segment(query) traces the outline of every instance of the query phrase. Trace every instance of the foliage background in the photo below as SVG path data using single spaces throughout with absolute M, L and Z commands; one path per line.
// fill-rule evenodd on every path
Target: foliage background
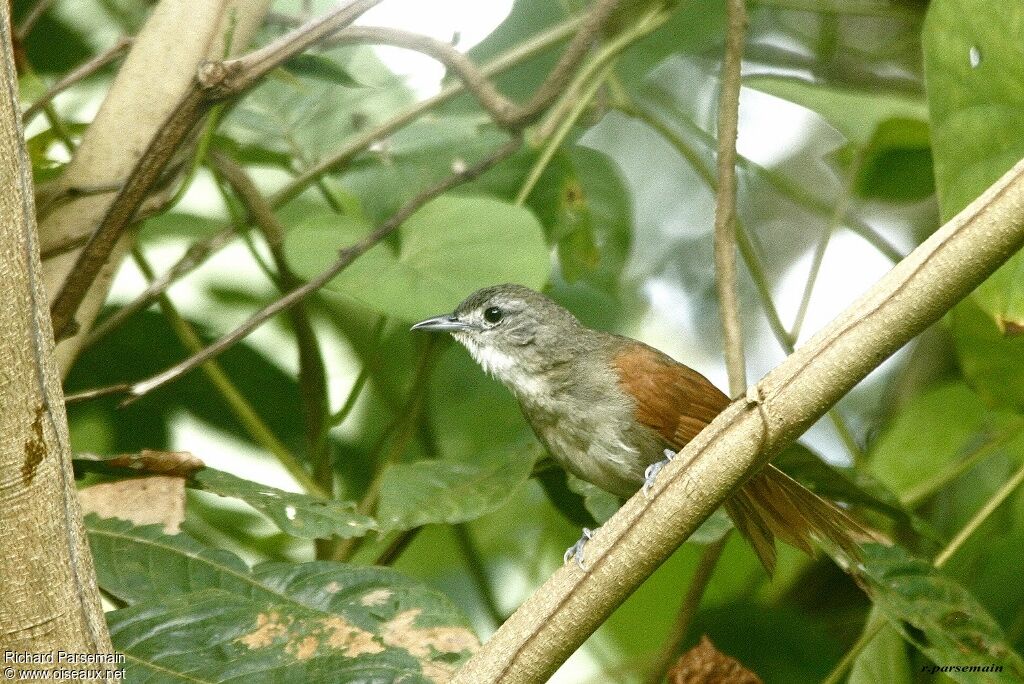
M 282 452 L 308 470 L 329 452 L 335 477 L 332 503 L 266 492 L 267 488 L 206 470 L 190 479 L 183 538 L 90 518 L 101 586 L 120 610 L 109 615 L 114 638 L 140 671 L 186 672 L 218 681 L 230 674 L 282 672 L 297 679 L 378 670 L 441 679 L 468 653 L 467 628 L 484 638 L 555 568 L 583 522 L 615 509 L 608 498 L 535 465 L 540 452 L 508 392 L 483 375 L 460 348 L 408 334 L 411 321 L 448 310 L 476 287 L 507 280 L 541 287 L 592 326 L 641 337 L 725 385 L 712 258 L 717 78 L 725 29 L 723 2 L 628 2 L 605 32 L 605 45 L 628 36 L 628 48 L 580 81 L 561 109 L 532 129 L 522 150 L 490 172 L 436 200 L 307 303 L 327 371 L 328 405 L 334 413 L 353 396 L 352 412 L 323 431 L 310 428 L 288 319 L 276 320 L 219 358 L 223 371 L 256 412 L 264 433 L 241 421 L 222 384 L 197 371 L 123 409 L 113 397 L 69 405 L 74 450 L 107 455 L 151 449 L 188 449 L 212 467 L 283 490 L 302 491 L 278 461 Z M 750 377 L 756 379 L 1023 156 L 1024 10 L 1011 3 L 762 0 L 750 3 L 739 141 L 740 294 Z M 839 471 L 809 468 L 805 451 L 789 457 L 794 473 L 854 504 L 912 554 L 930 560 L 1024 467 L 1024 258 L 1019 254 L 950 315 L 869 377 L 801 441 Z M 142 224 L 137 251 L 158 274 L 171 266 L 189 244 L 243 218 L 246 210 L 211 162 L 219 153 L 246 167 L 266 195 L 416 102 L 418 95 L 366 47 L 323 48 L 271 74 L 255 91 L 221 112 L 205 163 L 179 204 Z M 743 541 L 731 535 L 682 645 L 691 646 L 703 634 L 766 681 L 817 681 L 829 675 L 863 630 L 873 603 L 834 565 L 783 548 L 778 573 L 770 582 Z M 1024 639 L 1019 550 L 1024 542 L 1024 501 L 1015 490 L 962 542 L 941 572 L 956 587 L 926 600 L 936 581 L 915 568 L 914 606 L 882 630 L 852 663 L 849 681 L 932 681 L 921 666 L 984 661 L 1017 668 Z M 288 268 L 301 278 L 314 276 L 348 246 L 428 185 L 481 158 L 506 137 L 465 94 L 430 109 L 278 209 Z M 723 529 L 712 526 L 677 552 L 558 673 L 556 681 L 646 681 L 655 657 L 673 647 L 673 625 L 698 561 Z M 168 293 L 185 321 L 208 343 L 278 294 L 282 270 L 259 233 L 241 231 L 233 243 Z M 66 71 L 142 25 L 149 5 L 138 0 L 54 2 L 25 41 L 21 88 L 28 104 Z M 148 377 L 187 355 L 175 315 L 167 302 L 134 315 L 85 349 L 65 383 L 68 393 Z M 54 111 L 27 129 L 38 184 L 57 177 L 116 69 L 108 68 L 56 99 Z M 507 19 L 468 53 L 479 64 L 586 10 L 585 3 L 516 0 Z M 498 77 L 503 92 L 521 102 L 542 82 L 559 52 L 551 46 Z M 323 637 L 336 615 L 384 640 L 374 653 L 332 653 Z M 265 659 L 246 639 L 270 604 L 287 616 Z M 125 264 L 108 307 L 111 314 L 144 284 L 139 265 Z M 416 612 L 417 645 L 381 637 L 408 609 Z M 349 596 L 302 595 L 309 580 L 354 587 Z M 375 613 L 364 600 L 382 587 L 399 597 Z M 945 649 L 922 623 L 963 637 Z M 272 9 L 287 18 L 309 8 L 281 0 Z M 286 22 L 269 21 L 256 42 L 280 36 Z M 365 570 L 383 554 L 398 573 Z M 309 563 L 338 554 L 360 567 Z M 307 658 L 297 645 L 314 636 L 320 646 Z M 83 485 L 116 476 L 103 471 L 83 478 Z M 347 538 L 330 545 L 312 541 L 333 533 Z M 959 674 L 958 681 L 989 681 L 991 676 Z

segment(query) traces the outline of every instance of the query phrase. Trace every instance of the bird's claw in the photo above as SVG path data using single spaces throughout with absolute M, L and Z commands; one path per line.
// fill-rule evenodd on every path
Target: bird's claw
M 653 485 L 657 476 L 664 467 L 673 460 L 676 454 L 673 450 L 669 449 L 664 450 L 665 459 L 651 464 L 645 469 L 643 491 L 645 497 L 647 497 L 651 488 Z
M 581 538 L 566 550 L 563 556 L 563 563 L 568 563 L 571 559 L 575 559 L 577 564 L 580 569 L 585 571 L 584 560 L 584 548 L 586 544 L 593 536 L 593 531 L 588 528 L 583 528 Z

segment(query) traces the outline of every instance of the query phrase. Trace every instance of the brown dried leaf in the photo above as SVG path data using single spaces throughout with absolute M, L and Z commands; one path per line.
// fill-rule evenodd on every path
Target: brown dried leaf
M 747 669 L 738 661 L 720 652 L 706 636 L 702 636 L 700 643 L 682 655 L 668 673 L 667 680 L 669 684 L 763 684 L 762 680 L 755 674 Z
M 93 485 L 78 491 L 84 514 L 95 513 L 104 518 L 119 518 L 140 525 L 161 524 L 168 534 L 176 534 L 184 518 L 185 508 L 185 479 L 181 477 L 158 475 Z

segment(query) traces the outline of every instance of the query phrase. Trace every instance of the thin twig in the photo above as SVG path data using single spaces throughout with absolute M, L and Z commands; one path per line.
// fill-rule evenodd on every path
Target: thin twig
M 334 472 L 330 446 L 326 439 L 329 410 L 327 375 L 319 343 L 304 302 L 300 302 L 288 311 L 298 350 L 298 379 L 302 401 L 307 455 L 313 466 L 314 477 L 328 495 L 334 493 Z M 300 286 L 302 281 L 290 270 L 283 249 L 284 232 L 271 207 L 244 169 L 224 154 L 215 151 L 209 156 L 215 168 L 229 184 L 246 209 L 250 218 L 262 233 L 268 246 L 276 268 L 282 295 Z
M 366 132 L 346 145 L 335 154 L 303 172 L 270 198 L 270 205 L 276 209 L 293 199 L 325 174 L 336 171 L 373 144 L 412 122 L 424 113 L 447 102 L 465 89 L 460 81 L 447 86 L 435 96 L 414 105 L 382 124 Z M 133 300 L 105 319 L 95 330 L 91 331 L 85 345 L 91 344 L 110 332 L 135 313 L 147 307 L 158 294 L 192 271 L 230 242 L 244 226 L 231 225 L 206 239 L 194 243 L 170 270 L 155 280 Z M 568 37 L 582 20 L 574 17 L 555 26 L 497 57 L 481 69 L 488 77 L 501 73 Z
M 380 226 L 354 245 L 342 250 L 338 259 L 321 274 L 263 308 L 234 330 L 207 347 L 203 351 L 148 379 L 133 384 L 126 403 L 130 403 L 159 387 L 173 381 L 205 361 L 218 355 L 241 340 L 276 314 L 289 308 L 328 283 L 356 259 L 392 233 L 410 216 L 426 203 L 454 187 L 474 179 L 516 152 L 521 147 L 521 138 L 517 136 L 474 165 L 450 176 L 412 198 Z
M 483 601 L 484 608 L 496 627 L 501 625 L 505 618 L 499 606 L 479 550 L 471 536 L 471 532 L 467 523 L 458 523 L 451 526 L 451 531 L 461 552 L 471 580 L 476 587 Z
M 389 566 L 394 564 L 401 555 L 418 535 L 423 530 L 423 526 L 419 526 L 408 530 L 404 530 L 398 533 L 392 541 L 378 556 L 374 561 L 374 565 L 381 566 Z
M 788 355 L 794 353 L 795 341 L 790 336 L 782 321 L 773 299 L 766 274 L 755 247 L 742 222 L 737 216 L 736 229 L 736 242 L 741 256 L 758 292 L 764 313 L 770 328 L 779 344 Z M 705 163 L 686 143 L 683 139 L 655 118 L 631 103 L 622 107 L 624 112 L 647 123 L 657 130 L 690 164 L 711 190 L 717 190 L 717 180 L 711 170 Z M 861 450 L 853 439 L 844 419 L 835 407 L 827 413 L 835 425 L 838 435 L 848 450 L 852 461 L 857 462 L 861 461 Z
M 14 36 L 18 42 L 24 42 L 34 27 L 37 22 L 46 12 L 53 3 L 54 0 L 38 0 L 26 14 L 22 21 L 14 31 Z
M 848 177 L 831 218 L 827 224 L 825 232 L 817 243 L 797 313 L 788 336 L 794 341 L 798 340 L 826 251 L 832 237 L 844 221 L 849 210 L 857 178 L 864 154 L 862 150 L 858 150 L 850 169 Z
M 1004 483 L 964 526 L 952 541 L 935 557 L 933 564 L 936 568 L 940 568 L 946 564 L 951 557 L 955 554 L 970 537 L 988 518 L 1024 481 L 1024 464 L 1013 476 Z
M 932 566 L 940 570 L 949 560 L 980 527 L 999 506 L 1024 483 L 1024 466 L 1020 467 L 985 503 L 960 530 L 954 538 L 933 559 Z M 837 684 L 856 659 L 878 634 L 883 626 L 890 624 L 888 619 L 876 618 L 866 625 L 861 636 L 843 656 L 825 681 L 830 684 Z
M 201 66 L 194 82 L 156 134 L 126 179 L 124 185 L 112 202 L 103 218 L 81 251 L 69 275 L 52 301 L 51 315 L 55 338 L 59 340 L 71 334 L 75 327 L 73 319 L 81 303 L 121 237 L 132 223 L 138 209 L 188 135 L 211 107 L 252 87 L 270 70 L 324 37 L 326 31 L 333 33 L 350 23 L 381 0 L 354 0 L 348 4 L 287 34 L 270 45 L 240 58 L 221 62 L 208 62 Z
M 295 197 L 308 187 L 316 178 L 345 166 L 355 156 L 417 118 L 424 113 L 450 100 L 467 89 L 463 81 L 458 81 L 444 87 L 438 94 L 414 105 L 382 125 L 366 132 L 329 157 L 314 165 L 295 178 L 272 198 L 273 204 L 283 203 Z M 583 24 L 583 18 L 573 17 L 559 24 L 512 49 L 480 68 L 480 72 L 486 77 L 492 77 L 503 72 L 568 37 L 572 32 Z M 342 31 L 332 40 L 346 43 L 346 31 Z
M 25 125 L 60 93 L 95 73 L 116 60 L 131 47 L 134 41 L 133 37 L 121 37 L 113 46 L 67 73 L 64 77 L 51 86 L 48 90 L 23 111 L 22 117 Z
M 734 399 L 746 392 L 746 372 L 736 280 L 736 236 L 737 215 L 736 144 L 738 132 L 738 116 L 743 45 L 747 21 L 744 0 L 727 0 L 727 15 L 726 49 L 722 65 L 718 118 L 718 185 L 714 225 L 714 247 L 716 286 L 718 294 L 730 391 Z
M 721 538 L 705 547 L 695 570 L 688 589 L 673 624 L 661 650 L 651 667 L 649 684 L 660 684 L 665 680 L 666 674 L 680 653 L 688 635 L 690 625 L 699 607 L 704 594 L 730 535 L 731 530 L 727 530 Z
M 228 405 L 232 412 L 255 442 L 274 455 L 285 468 L 307 492 L 321 496 L 328 496 L 327 492 L 314 480 L 301 462 L 277 437 L 261 418 L 251 404 L 238 389 L 217 362 L 212 360 L 204 363 L 202 367 L 208 378 Z M 202 348 L 202 340 L 189 323 L 180 314 L 169 297 L 163 293 L 159 299 L 162 313 L 185 348 L 192 353 Z M 148 279 L 154 275 L 152 269 L 139 249 L 135 248 L 131 251 L 139 268 Z
M 1002 446 L 1019 435 L 1024 422 L 1020 417 L 1015 417 L 1011 424 L 1003 429 L 997 434 L 989 438 L 966 454 L 952 462 L 948 466 L 937 473 L 918 482 L 909 488 L 899 497 L 902 504 L 909 509 L 915 508 L 922 502 L 954 480 L 958 478 L 971 469 L 987 456 L 993 453 Z

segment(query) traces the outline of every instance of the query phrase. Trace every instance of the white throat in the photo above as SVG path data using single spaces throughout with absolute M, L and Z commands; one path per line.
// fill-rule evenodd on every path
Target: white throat
M 533 398 L 542 395 L 545 389 L 545 382 L 540 378 L 525 372 L 520 365 L 513 357 L 490 346 L 481 345 L 468 337 L 459 336 L 459 341 L 463 343 L 474 360 L 482 367 L 484 371 L 493 376 L 518 394 Z

